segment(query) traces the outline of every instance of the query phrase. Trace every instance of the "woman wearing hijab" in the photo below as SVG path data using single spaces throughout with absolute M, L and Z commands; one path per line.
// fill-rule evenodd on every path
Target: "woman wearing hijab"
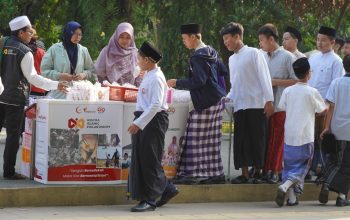
M 87 48 L 79 44 L 82 37 L 83 31 L 82 26 L 78 23 L 74 21 L 69 21 L 65 26 L 63 30 L 62 42 L 57 43 L 50 47 L 44 56 L 41 65 L 41 74 L 46 77 L 55 80 L 60 80 L 69 82 L 94 78 L 94 68 L 93 63 Z M 49 92 L 48 96 L 58 99 L 65 99 L 66 94 L 57 90 Z
M 130 23 L 123 22 L 119 24 L 115 32 L 110 39 L 108 45 L 104 47 L 99 56 L 95 64 L 95 67 L 98 79 L 101 82 L 107 80 L 111 83 L 116 82 L 122 85 L 126 83 L 135 84 L 133 85 L 140 86 L 140 77 L 135 77 L 140 73 L 139 69 L 137 65 L 137 49 L 135 45 L 134 34 L 134 29 Z

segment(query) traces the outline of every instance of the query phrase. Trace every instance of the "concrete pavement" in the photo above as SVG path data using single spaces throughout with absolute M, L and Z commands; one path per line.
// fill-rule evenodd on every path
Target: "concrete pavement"
M 345 207 L 341 208 L 330 205 L 324 206 L 320 205 L 316 202 L 301 202 L 300 206 L 292 207 L 287 207 L 277 208 L 273 202 L 263 202 L 251 203 L 211 203 L 189 204 L 170 204 L 158 209 L 154 212 L 138 213 L 132 213 L 129 211 L 132 205 L 110 206 L 69 207 L 14 208 L 6 208 L 0 210 L 0 219 L 5 220 L 9 219 L 14 220 L 121 220 L 185 220 L 218 220 L 241 219 L 247 220 L 254 219 L 264 220 L 271 219 L 276 219 L 291 220 L 289 219 L 308 220 L 341 220 L 350 219 L 350 207 Z M 329 202 L 334 204 L 334 200 Z
M 131 201 L 126 200 L 126 189 L 125 185 L 90 185 L 46 185 L 29 180 L 4 180 L 0 170 L 0 207 L 39 207 L 46 206 L 97 205 L 121 205 L 132 204 Z M 271 184 L 251 184 L 233 185 L 229 183 L 217 185 L 180 185 L 179 188 L 181 192 L 171 203 L 191 203 L 226 202 L 254 202 L 273 201 L 275 196 L 277 185 Z M 314 184 L 307 184 L 305 187 L 305 192 L 300 199 L 306 201 L 316 200 L 320 189 Z M 226 176 L 228 173 L 228 167 L 227 165 L 229 152 L 228 136 L 223 136 L 222 152 L 221 150 Z M 18 170 L 21 152 L 18 152 L 17 170 Z M 3 142 L 5 136 L 3 132 L 0 136 L 0 142 Z M 231 177 L 238 175 L 237 171 L 229 173 Z M 2 153 L 4 148 L 4 144 L 0 144 L 0 152 Z M 336 194 L 332 193 L 329 199 L 335 199 Z M 2 156 L 0 158 L 0 166 L 2 163 Z
M 119 205 L 132 204 L 126 198 L 126 185 L 46 185 L 29 180 L 4 180 L 0 170 L 0 207 L 25 207 L 32 206 L 39 207 L 46 206 L 97 205 Z M 175 203 L 193 203 L 216 202 L 252 202 L 273 201 L 275 196 L 277 185 L 265 184 L 245 184 L 241 185 L 223 184 L 218 185 L 183 185 L 178 188 L 182 191 L 175 199 L 170 202 Z M 320 189 L 312 183 L 305 186 L 305 192 L 300 200 L 316 200 Z M 228 146 L 228 136 L 223 136 L 222 152 L 221 150 L 226 176 L 228 173 L 228 157 L 229 153 Z M 230 177 L 237 176 L 239 172 L 235 171 L 230 173 Z M 3 142 L 5 137 L 4 132 L 0 135 L 0 142 Z M 21 152 L 18 152 L 17 169 L 18 170 Z M 0 144 L 0 151 L 2 155 L 4 144 Z M 0 156 L 0 165 L 2 165 L 2 156 Z M 331 199 L 336 198 L 332 192 Z M 231 162 L 231 171 L 233 171 L 233 166 Z

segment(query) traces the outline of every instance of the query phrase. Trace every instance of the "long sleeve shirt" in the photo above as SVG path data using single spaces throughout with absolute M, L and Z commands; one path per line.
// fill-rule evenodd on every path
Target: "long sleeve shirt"
M 194 107 L 196 111 L 201 111 L 211 106 L 215 105 L 219 102 L 222 97 L 226 95 L 226 91 L 218 84 L 217 63 L 218 57 L 216 50 L 209 46 L 201 47 L 205 44 L 200 44 L 197 48 L 192 55 L 190 59 L 189 74 L 187 79 L 178 79 L 176 82 L 176 87 L 182 89 L 186 89 L 190 91 L 191 97 Z
M 62 43 L 57 43 L 52 45 L 45 54 L 42 60 L 41 65 L 41 75 L 50 79 L 55 80 L 59 80 L 61 73 L 70 73 L 70 63 L 68 55 Z M 79 44 L 78 45 L 78 58 L 75 70 L 75 73 L 84 73 L 87 75 L 87 79 L 94 79 L 96 76 L 93 63 L 87 48 Z M 48 92 L 48 96 L 57 99 L 65 99 L 67 94 L 57 90 Z
M 232 55 L 229 59 L 229 64 L 231 88 L 229 94 L 226 96 L 233 101 L 234 111 L 257 108 L 264 108 L 266 102 L 274 100 L 272 88 L 271 79 L 268 67 L 265 59 L 263 53 L 255 48 L 244 46 L 236 53 Z
M 326 97 L 329 87 L 334 79 L 338 78 L 344 75 L 345 73 L 342 62 L 341 58 L 332 51 L 325 53 L 319 52 L 311 56 L 309 60 L 310 64 L 310 67 L 312 71 L 311 75 L 311 79 L 309 81 L 310 86 L 317 89 L 320 93 L 323 99 L 326 99 Z
M 166 100 L 166 93 L 168 88 L 166 82 L 165 77 L 163 73 L 159 67 L 156 68 L 144 74 L 144 78 L 139 88 L 137 98 L 136 111 L 141 111 L 143 112 L 140 117 L 136 119 L 133 123 L 138 126 L 142 131 L 158 112 L 163 111 L 167 111 L 168 107 Z
M 1 79 L 1 76 L 0 78 L 0 95 L 1 95 L 4 89 Z
M 24 56 L 20 64 L 21 69 L 25 78 L 27 79 L 29 83 L 39 88 L 41 88 L 47 90 L 52 90 L 57 89 L 59 81 L 54 81 L 38 75 L 34 67 L 34 60 L 33 56 L 31 52 L 27 52 Z M 17 104 L 15 104 L 9 103 L 4 101 L 3 103 L 17 106 Z
M 29 82 L 31 84 L 39 88 L 41 88 L 47 90 L 53 90 L 57 89 L 58 85 L 58 81 L 54 81 L 41 76 L 42 75 L 38 75 L 34 67 L 34 58 L 31 52 L 27 52 L 21 62 L 21 68 L 23 73 L 25 77 Z

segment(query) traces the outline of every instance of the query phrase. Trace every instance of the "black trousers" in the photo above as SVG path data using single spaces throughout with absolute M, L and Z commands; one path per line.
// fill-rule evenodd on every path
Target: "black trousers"
M 163 154 L 165 133 L 167 132 L 169 122 L 168 117 L 168 113 L 159 111 L 143 130 L 139 130 L 137 134 L 132 135 L 132 156 L 129 175 L 128 187 L 132 200 L 153 202 L 157 198 L 162 195 L 167 186 L 167 180 L 163 169 L 161 165 L 161 162 Z M 135 112 L 136 119 L 143 113 Z
M 0 103 L 0 109 L 3 109 L 4 115 L 1 116 L 6 123 L 6 131 L 7 135 L 3 157 L 4 161 L 3 167 L 4 171 L 3 176 L 5 177 L 9 177 L 15 174 L 15 169 L 17 153 L 19 148 L 19 141 L 21 130 L 24 114 L 24 106 L 14 106 Z
M 4 104 L 3 106 L 0 102 L 0 133 L 3 127 L 4 127 L 5 119 L 5 111 Z
M 234 113 L 234 121 L 235 125 L 234 132 L 234 164 L 236 170 L 243 167 L 254 166 L 258 168 L 264 168 L 266 150 L 267 128 L 266 124 L 267 124 L 266 117 L 264 113 L 264 109 L 247 109 L 245 110 L 240 110 Z

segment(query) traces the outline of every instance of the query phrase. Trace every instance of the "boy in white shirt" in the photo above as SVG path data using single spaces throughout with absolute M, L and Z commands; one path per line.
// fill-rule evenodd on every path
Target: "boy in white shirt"
M 342 77 L 335 79 L 331 84 L 326 97 L 327 102 L 330 106 L 326 118 L 324 130 L 321 134 L 321 138 L 324 138 L 324 135 L 331 132 L 335 137 L 336 142 L 330 145 L 334 150 L 330 155 L 328 160 L 323 170 L 319 179 L 319 182 L 323 184 L 319 196 L 319 202 L 325 205 L 328 201 L 328 195 L 330 190 L 339 194 L 336 200 L 336 206 L 342 207 L 343 206 L 350 206 L 350 202 L 347 197 L 350 186 L 350 109 L 350 55 L 346 55 L 343 60 L 343 64 L 346 74 Z
M 148 42 L 144 42 L 139 50 L 138 63 L 142 71 L 146 71 L 138 92 L 135 115 L 135 119 L 128 129 L 129 132 L 132 136 L 132 153 L 128 185 L 128 189 L 132 198 L 141 202 L 130 210 L 134 212 L 154 211 L 156 207 L 162 206 L 179 193 L 178 189 L 171 183 L 167 181 L 161 163 L 164 145 L 165 134 L 168 128 L 169 123 L 167 110 L 168 106 L 166 100 L 167 84 L 163 73 L 157 64 L 162 57 L 158 50 Z M 155 202 L 158 197 L 161 197 L 159 201 Z
M 251 166 L 258 170 L 264 167 L 266 147 L 267 132 L 266 129 L 267 118 L 271 116 L 274 110 L 273 101 L 274 100 L 270 74 L 268 66 L 262 52 L 255 48 L 249 47 L 243 43 L 243 37 L 244 29 L 242 24 L 231 22 L 221 29 L 220 33 L 223 38 L 224 43 L 228 50 L 235 52 L 229 59 L 229 64 L 231 88 L 226 98 L 233 101 L 234 107 L 234 112 L 233 114 L 235 122 L 234 137 L 234 165 L 237 170 L 241 168 L 243 174 L 230 182 L 234 184 L 251 183 L 249 182 L 258 183 L 258 179 L 249 179 L 248 167 Z
M 294 85 L 289 87 L 284 90 L 278 107 L 286 112 L 285 130 L 284 159 L 284 167 L 282 175 L 282 180 L 283 184 L 278 187 L 277 194 L 275 201 L 279 207 L 283 207 L 286 194 L 288 193 L 287 205 L 289 206 L 298 205 L 297 195 L 301 194 L 303 190 L 304 179 L 311 165 L 314 149 L 314 133 L 315 113 L 324 113 L 326 110 L 326 105 L 318 90 L 307 85 L 307 83 L 311 76 L 310 65 L 307 58 L 301 58 L 293 63 L 293 67 L 295 74 L 300 81 Z

